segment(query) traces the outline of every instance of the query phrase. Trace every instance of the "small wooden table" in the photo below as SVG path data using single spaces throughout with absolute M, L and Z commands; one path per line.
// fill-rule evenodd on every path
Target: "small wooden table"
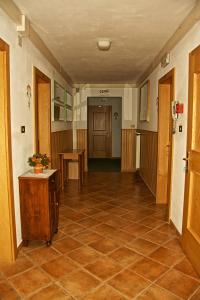
M 69 170 L 68 164 L 70 160 L 76 160 L 78 163 L 78 177 L 79 187 L 83 184 L 84 168 L 84 154 L 85 150 L 79 149 L 67 149 L 60 153 L 59 152 L 60 157 L 60 161 L 61 177 L 61 183 L 62 191 L 64 188 L 64 161 L 68 162 L 67 163 L 66 167 L 67 179 L 68 181 L 69 174 L 68 176 Z

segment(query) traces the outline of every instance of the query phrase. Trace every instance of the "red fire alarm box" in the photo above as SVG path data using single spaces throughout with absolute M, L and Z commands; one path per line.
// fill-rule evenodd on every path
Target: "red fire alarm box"
M 179 114 L 183 114 L 184 110 L 184 104 L 182 103 L 177 103 L 176 106 L 176 113 Z

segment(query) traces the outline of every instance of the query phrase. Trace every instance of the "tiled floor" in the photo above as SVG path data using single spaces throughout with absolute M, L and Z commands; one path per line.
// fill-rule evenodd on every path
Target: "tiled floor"
M 110 173 L 90 173 L 86 179 L 82 191 L 78 191 L 76 183 L 70 183 L 61 197 L 59 233 L 55 236 L 51 247 L 46 247 L 42 242 L 34 242 L 27 248 L 22 248 L 18 259 L 14 264 L 3 269 L 0 275 L 0 299 L 55 299 L 114 300 L 136 299 L 141 300 L 174 300 L 187 299 L 196 300 L 200 299 L 200 279 L 185 256 L 181 249 L 176 231 L 166 223 L 166 209 L 155 205 L 155 200 L 140 179 L 130 174 Z

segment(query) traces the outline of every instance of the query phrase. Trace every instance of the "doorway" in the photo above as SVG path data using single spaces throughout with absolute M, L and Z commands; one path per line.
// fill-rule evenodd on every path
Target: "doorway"
M 88 171 L 120 172 L 121 168 L 121 109 L 122 101 L 120 97 L 88 97 Z
M 47 154 L 51 161 L 51 81 L 48 77 L 35 67 L 34 68 L 34 72 L 35 92 L 35 149 L 37 153 L 40 153 Z
M 157 177 L 156 200 L 157 204 L 166 204 L 168 207 L 168 218 L 170 219 L 171 193 L 172 164 L 173 142 L 172 135 L 173 137 L 173 123 L 171 111 L 172 102 L 174 99 L 174 90 L 175 70 L 173 69 L 159 80 L 158 87 L 159 102 L 158 109 L 158 148 L 157 171 Z
M 1 134 L 0 143 L 0 199 L 0 265 L 6 264 L 11 262 L 15 260 L 17 254 L 16 235 L 15 221 L 14 210 L 13 183 L 12 178 L 13 174 L 12 169 L 11 141 L 10 109 L 10 87 L 9 76 L 10 72 L 9 61 L 9 47 L 1 38 L 0 40 L 0 107 L 0 130 Z
M 197 271 L 200 275 L 200 204 L 199 198 L 200 192 L 200 121 L 200 100 L 199 102 L 200 94 L 200 46 L 194 50 L 190 53 L 189 62 L 189 90 L 188 117 L 188 123 L 187 146 L 187 155 L 184 159 L 186 162 L 187 173 L 186 174 L 185 193 L 184 210 L 183 219 L 183 223 L 182 246 L 190 260 L 193 264 Z

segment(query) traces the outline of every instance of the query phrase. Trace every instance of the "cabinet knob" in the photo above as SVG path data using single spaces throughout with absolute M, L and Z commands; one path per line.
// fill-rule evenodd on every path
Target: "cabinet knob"
M 54 204 L 57 206 L 60 204 L 57 202 Z

